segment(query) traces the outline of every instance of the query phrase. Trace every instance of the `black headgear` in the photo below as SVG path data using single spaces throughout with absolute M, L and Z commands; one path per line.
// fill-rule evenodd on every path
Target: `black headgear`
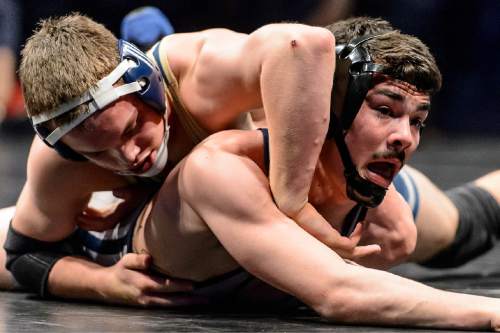
M 382 73 L 383 65 L 374 64 L 368 50 L 364 47 L 365 42 L 380 35 L 366 35 L 352 39 L 348 44 L 337 45 L 336 50 L 336 66 L 331 101 L 330 121 L 327 139 L 335 139 L 345 169 L 344 173 L 346 180 L 346 191 L 349 198 L 366 207 L 376 207 L 381 203 L 386 193 L 386 189 L 363 178 L 359 175 L 350 155 L 344 139 L 346 132 L 350 127 L 360 108 L 368 91 L 373 85 L 373 73 Z

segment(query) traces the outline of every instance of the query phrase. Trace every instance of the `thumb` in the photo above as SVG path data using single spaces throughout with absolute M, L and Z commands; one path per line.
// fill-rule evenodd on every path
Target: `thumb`
M 127 253 L 120 261 L 120 262 L 125 268 L 135 270 L 147 270 L 150 266 L 152 258 L 149 254 L 145 254 Z

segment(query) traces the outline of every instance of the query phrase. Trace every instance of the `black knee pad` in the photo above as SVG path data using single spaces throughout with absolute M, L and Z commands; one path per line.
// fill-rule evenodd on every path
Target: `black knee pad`
M 492 248 L 494 244 L 494 240 L 500 235 L 500 206 L 496 200 L 489 192 L 470 183 L 445 192 L 449 198 L 454 204 L 458 210 L 459 214 L 459 222 L 455 238 L 452 244 L 437 254 L 429 260 L 421 264 L 428 267 L 435 268 L 446 268 L 457 267 L 482 254 Z

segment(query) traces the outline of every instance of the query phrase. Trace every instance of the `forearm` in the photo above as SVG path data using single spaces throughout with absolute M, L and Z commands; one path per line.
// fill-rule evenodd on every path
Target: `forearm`
M 102 287 L 105 283 L 103 276 L 104 267 L 80 257 L 67 256 L 57 261 L 50 272 L 47 284 L 48 292 L 53 296 L 69 299 L 75 299 L 101 301 L 105 299 L 101 290 Z
M 295 215 L 294 220 L 300 227 L 320 241 L 324 244 L 330 247 L 334 246 L 339 239 L 340 235 L 318 211 L 308 201 L 299 212 Z
M 449 292 L 435 289 L 417 282 L 397 276 L 387 272 L 349 265 L 348 272 L 344 277 L 344 282 L 329 295 L 330 301 L 326 302 L 327 306 L 318 310 L 326 317 L 344 322 L 355 323 L 428 327 L 442 328 L 483 329 L 491 329 L 491 322 L 495 315 L 500 309 L 498 300 L 484 297 Z
M 299 30 L 281 37 L 273 50 L 266 58 L 262 65 L 260 83 L 263 103 L 270 134 L 270 185 L 276 203 L 285 214 L 292 217 L 299 212 L 306 203 L 312 179 L 328 126 L 330 99 L 333 78 L 334 58 L 333 52 L 334 46 L 333 36 L 328 32 L 316 29 Z

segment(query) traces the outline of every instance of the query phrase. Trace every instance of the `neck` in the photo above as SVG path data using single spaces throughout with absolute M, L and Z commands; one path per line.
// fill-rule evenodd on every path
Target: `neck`
M 183 126 L 174 111 L 169 117 L 170 131 L 171 137 L 168 144 L 169 153 L 169 157 L 168 159 L 169 163 L 175 165 L 181 160 L 192 150 L 195 145 L 192 141 L 191 137 L 186 133 Z

